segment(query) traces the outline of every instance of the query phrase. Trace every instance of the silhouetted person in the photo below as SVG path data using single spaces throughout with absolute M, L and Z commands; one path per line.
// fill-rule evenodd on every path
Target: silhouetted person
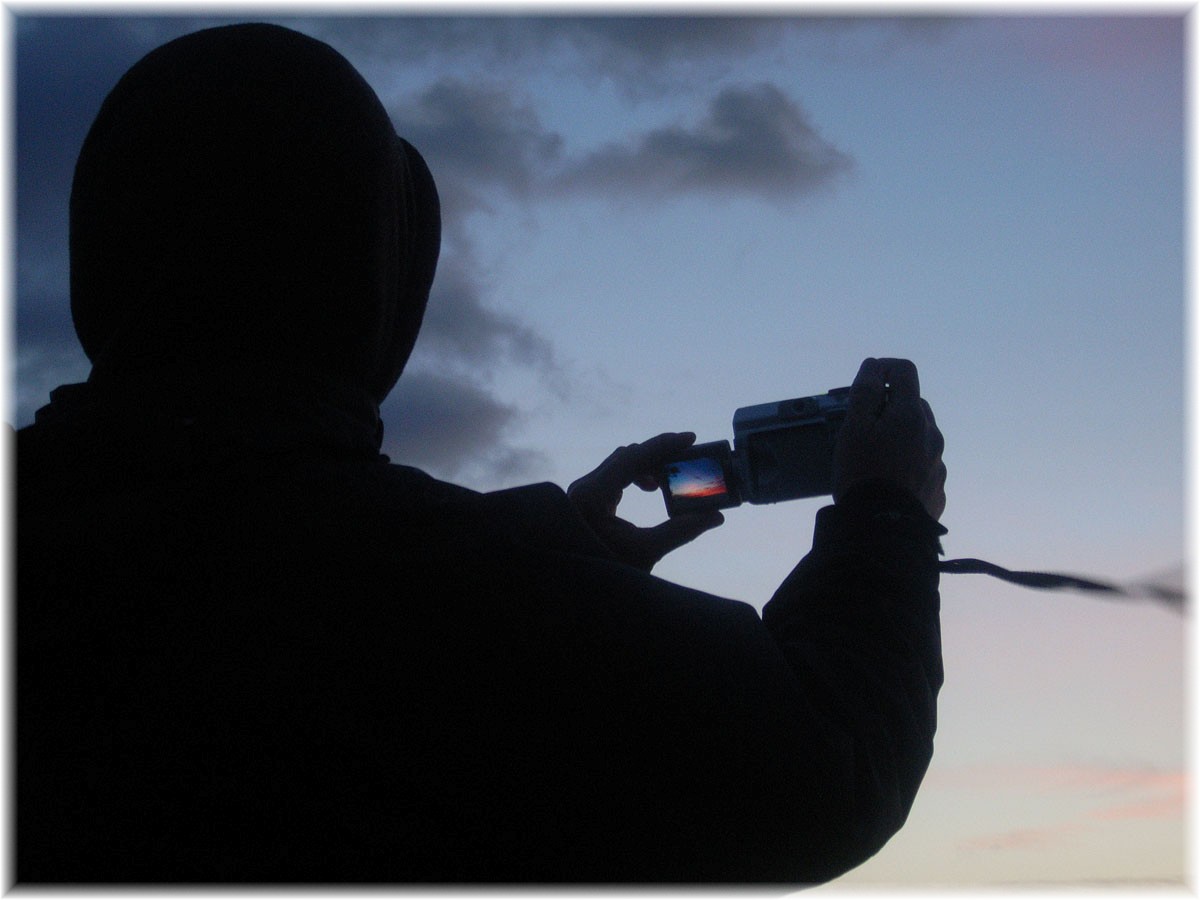
M 344 59 L 323 44 L 278 27 L 238 26 L 198 32 L 148 54 L 113 89 L 82 146 L 71 199 L 71 301 L 77 333 L 94 366 L 86 384 L 62 386 L 18 438 L 16 876 L 20 882 L 818 881 L 834 877 L 873 854 L 902 825 L 930 758 L 941 674 L 936 561 L 944 478 L 940 439 L 910 363 L 868 359 L 859 374 L 839 448 L 835 504 L 819 513 L 814 546 L 759 617 L 751 606 L 672 585 L 647 574 L 655 559 L 718 521 L 701 516 L 642 531 L 614 517 L 619 493 L 693 438 L 668 434 L 621 450 L 567 493 L 546 484 L 481 496 L 381 458 L 378 406 L 398 378 L 417 335 L 440 244 L 437 191 L 421 156 L 397 136 L 375 94 Z

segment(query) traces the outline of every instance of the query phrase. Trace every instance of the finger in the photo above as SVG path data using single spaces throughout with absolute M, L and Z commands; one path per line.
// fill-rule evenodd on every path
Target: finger
M 660 434 L 637 445 L 637 450 L 633 458 L 635 464 L 645 467 L 653 468 L 669 461 L 671 456 L 689 448 L 695 443 L 696 435 L 690 431 L 680 433 L 666 433 Z
M 936 419 L 932 408 L 928 401 L 922 398 L 920 402 L 928 419 L 930 425 L 936 428 Z
M 654 472 L 660 466 L 670 461 L 670 457 L 690 447 L 696 440 L 694 432 L 660 434 L 642 443 L 637 443 L 618 448 L 595 470 L 577 481 L 571 488 L 576 495 L 581 492 L 606 496 L 620 492 L 630 485 L 654 478 Z
M 945 448 L 945 442 L 944 437 L 936 425 L 934 414 L 928 402 L 922 399 L 921 404 L 924 410 L 926 418 L 926 444 L 931 456 L 935 458 L 940 458 Z
M 936 520 L 940 519 L 945 510 L 947 502 L 945 487 L 948 473 L 944 462 L 940 462 L 931 474 L 928 484 L 923 492 L 926 508 L 930 515 Z
M 652 491 L 657 490 L 660 486 L 660 482 L 657 474 L 643 474 L 635 479 L 634 484 L 644 491 Z
M 860 368 L 851 385 L 848 400 L 847 418 L 867 417 L 874 418 L 882 407 L 885 395 L 885 383 L 879 361 L 873 358 L 867 358 L 861 363 Z
M 879 360 L 882 377 L 890 387 L 891 393 L 890 399 L 895 401 L 916 400 L 920 398 L 920 389 L 917 368 L 911 361 L 904 359 L 889 359 Z
M 717 510 L 703 512 L 689 513 L 673 517 L 656 526 L 640 529 L 638 539 L 648 555 L 653 557 L 656 561 L 671 552 L 692 541 L 705 532 L 721 525 L 725 520 L 723 515 Z
M 605 498 L 605 495 L 611 495 L 613 491 L 604 489 L 603 485 L 608 479 L 605 473 L 614 465 L 614 459 L 627 448 L 619 448 L 614 451 L 595 469 L 572 482 L 567 489 L 567 494 L 570 499 L 577 503 L 583 502 L 590 503 L 596 502 L 598 498 Z

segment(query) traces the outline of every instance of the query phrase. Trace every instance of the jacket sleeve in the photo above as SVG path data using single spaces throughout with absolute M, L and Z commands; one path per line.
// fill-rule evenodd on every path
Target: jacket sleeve
M 851 817 L 854 837 L 846 843 L 846 858 L 829 861 L 835 870 L 846 871 L 874 854 L 904 823 L 931 758 L 936 724 L 936 698 L 943 681 L 939 618 L 938 569 L 939 537 L 945 532 L 910 494 L 882 482 L 860 485 L 837 505 L 824 508 L 818 514 L 812 550 L 796 567 L 763 610 L 763 621 L 821 715 L 850 738 L 853 753 L 854 806 Z
M 519 654 L 543 659 L 533 670 L 550 673 L 569 695 L 571 727 L 550 738 L 570 748 L 542 759 L 574 758 L 569 771 L 539 778 L 604 825 L 604 854 L 556 857 L 556 863 L 583 880 L 817 883 L 834 879 L 872 856 L 903 825 L 931 756 L 938 690 L 942 681 L 938 615 L 938 538 L 942 530 L 911 495 L 885 484 L 865 485 L 818 514 L 813 546 L 760 614 L 748 604 L 681 587 L 622 565 L 584 535 L 561 491 L 542 486 L 488 499 L 506 521 L 520 520 L 510 564 L 495 575 L 514 584 L 495 587 L 492 596 L 540 598 L 521 615 L 522 629 L 541 636 Z M 541 721 L 561 721 L 557 715 L 522 722 L 519 733 L 530 734 Z M 489 634 L 506 628 L 506 613 L 489 625 Z M 571 774 L 583 768 L 592 773 L 584 783 Z

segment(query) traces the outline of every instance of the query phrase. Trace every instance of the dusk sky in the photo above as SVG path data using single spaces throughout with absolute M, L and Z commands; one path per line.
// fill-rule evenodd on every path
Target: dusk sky
M 727 489 L 721 465 L 717 460 L 709 458 L 699 458 L 680 462 L 668 468 L 669 487 L 672 494 L 693 497 L 702 497 L 720 493 L 725 493 Z
M 912 358 L 947 444 L 946 555 L 982 557 L 1012 568 L 1064 571 L 1125 584 L 1182 583 L 1185 554 L 1185 6 L 1160 15 L 1102 7 L 1103 15 L 929 15 L 788 17 L 788 7 L 747 18 L 607 15 L 261 16 L 328 41 L 350 59 L 378 91 L 397 127 L 426 157 L 442 192 L 445 232 L 441 264 L 414 359 L 384 408 L 388 455 L 485 491 L 531 481 L 569 482 L 596 466 L 617 446 L 670 430 L 731 441 L 734 409 L 846 386 L 867 355 Z M 971 574 L 942 577 L 945 676 L 934 762 L 905 829 L 876 857 L 837 882 L 843 886 L 1181 883 L 1185 876 L 1185 615 L 1153 599 L 1032 591 Z M 103 97 L 129 65 L 166 39 L 232 18 L 189 14 L 90 19 L 33 13 L 9 14 L 15 79 L 15 324 L 9 422 L 26 425 L 54 386 L 88 376 L 68 312 L 67 205 L 74 158 Z M 809 545 L 818 500 L 726 510 L 726 524 L 661 562 L 657 575 L 762 607 Z M 630 489 L 621 510 L 645 525 L 662 519 L 662 497 Z

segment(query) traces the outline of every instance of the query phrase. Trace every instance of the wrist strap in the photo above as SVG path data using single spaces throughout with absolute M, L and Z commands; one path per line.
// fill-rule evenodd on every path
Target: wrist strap
M 1067 574 L 1010 570 L 984 560 L 968 558 L 939 561 L 939 570 L 944 573 L 955 574 L 983 574 L 1029 588 L 1050 590 L 1067 589 L 1106 594 L 1116 597 L 1143 597 L 1158 600 L 1181 611 L 1185 598 L 1184 590 L 1153 583 L 1130 585 L 1121 585 L 1089 579 Z

